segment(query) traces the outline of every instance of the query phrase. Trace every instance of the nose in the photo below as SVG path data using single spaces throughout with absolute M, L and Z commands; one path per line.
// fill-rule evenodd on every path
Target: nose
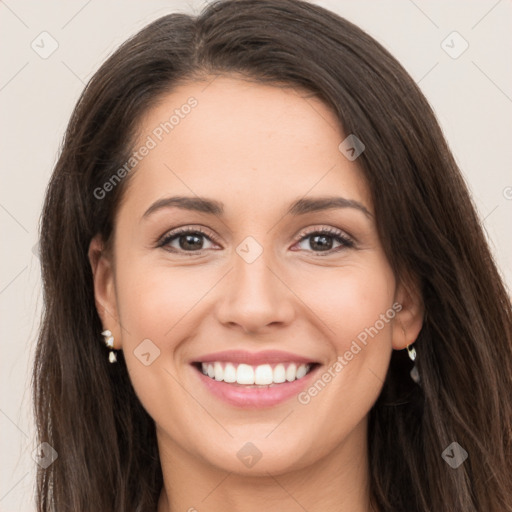
M 225 326 L 232 328 L 238 328 L 247 333 L 255 334 L 267 332 L 281 326 L 288 325 L 294 319 L 295 311 L 293 300 L 294 295 L 277 269 L 277 265 L 267 260 L 264 252 L 252 263 L 247 262 L 237 254 L 233 255 L 233 269 L 227 276 L 223 287 L 219 292 L 219 297 L 216 308 L 217 319 Z

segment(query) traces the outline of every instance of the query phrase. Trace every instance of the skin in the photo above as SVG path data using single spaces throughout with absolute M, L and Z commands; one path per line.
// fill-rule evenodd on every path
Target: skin
M 422 302 L 414 285 L 398 286 L 378 239 L 370 193 L 356 161 L 350 162 L 337 147 L 345 137 L 334 114 L 323 102 L 295 89 L 256 84 L 235 76 L 219 76 L 214 81 L 188 83 L 168 94 L 141 120 L 138 148 L 153 130 L 192 95 L 199 104 L 139 163 L 129 181 L 116 217 L 112 252 L 104 251 L 100 236 L 92 239 L 89 255 L 94 275 L 96 302 L 105 329 L 113 331 L 116 349 L 123 349 L 132 384 L 144 407 L 155 421 L 164 480 L 158 511 L 260 512 L 263 504 L 267 512 L 323 511 L 328 510 L 363 512 L 371 510 L 368 496 L 367 417 L 382 388 L 392 350 L 399 350 L 414 342 L 422 326 Z M 348 350 L 356 336 L 376 322 L 396 302 L 403 307 L 308 405 L 299 403 L 296 397 L 273 407 L 248 410 L 229 405 L 210 394 L 189 362 L 200 355 L 228 349 L 289 351 L 321 362 L 323 373 Z M 224 203 L 224 217 L 172 207 L 161 209 L 143 219 L 144 212 L 157 200 L 174 195 L 207 197 Z M 202 228 L 209 238 L 199 238 L 200 254 L 174 253 L 156 245 L 156 241 L 176 227 Z M 348 206 L 294 216 L 285 213 L 296 199 L 334 195 L 357 201 L 365 206 L 370 215 Z M 315 232 L 325 228 L 338 229 L 355 243 L 347 248 L 331 237 L 332 251 L 326 256 L 303 231 Z M 235 250 L 248 235 L 255 239 L 264 252 L 250 265 Z M 161 353 L 149 366 L 143 365 L 133 352 L 143 339 L 150 339 Z M 244 466 L 236 454 L 249 441 L 263 454 L 252 468 Z M 169 244 L 180 252 L 179 237 Z

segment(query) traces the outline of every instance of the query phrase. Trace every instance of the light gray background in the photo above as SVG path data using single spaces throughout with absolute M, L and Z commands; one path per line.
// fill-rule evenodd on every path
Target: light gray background
M 35 463 L 31 456 L 35 446 L 31 407 L 30 373 L 41 306 L 39 261 L 33 249 L 37 241 L 37 226 L 45 188 L 56 160 L 61 139 L 73 107 L 84 85 L 105 59 L 120 43 L 154 19 L 170 12 L 198 12 L 203 1 L 109 0 L 70 1 L 0 0 L 0 44 L 3 49 L 0 82 L 0 107 L 2 112 L 0 213 L 1 243 L 0 290 L 1 325 L 0 416 L 0 512 L 34 511 L 33 494 Z M 419 84 L 433 107 L 451 147 L 471 189 L 495 256 L 509 288 L 512 283 L 512 231 L 510 225 L 512 206 L 512 115 L 512 70 L 510 65 L 512 5 L 511 0 L 447 1 L 394 0 L 380 1 L 321 0 L 314 2 L 335 11 L 363 28 L 385 46 L 404 66 Z M 440 45 L 455 30 L 469 43 L 468 49 L 455 60 Z M 46 30 L 58 43 L 57 51 L 44 60 L 32 49 L 31 44 L 49 49 L 50 40 L 39 35 Z M 452 54 L 462 48 L 463 41 L 452 35 L 445 43 Z

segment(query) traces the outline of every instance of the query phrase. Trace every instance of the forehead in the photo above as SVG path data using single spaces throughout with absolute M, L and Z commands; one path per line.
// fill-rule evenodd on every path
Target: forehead
M 168 194 L 181 194 L 214 197 L 229 205 L 243 207 L 244 211 L 268 209 L 283 202 L 310 194 L 340 194 L 348 198 L 363 201 L 371 211 L 371 205 L 364 179 L 356 163 L 346 159 L 337 147 L 344 138 L 338 119 L 328 106 L 307 92 L 297 89 L 250 82 L 239 78 L 220 76 L 205 81 L 183 84 L 170 93 L 160 98 L 158 102 L 141 120 L 135 151 L 145 146 L 150 148 L 138 162 L 126 193 L 126 200 L 139 203 L 141 208 L 150 201 Z

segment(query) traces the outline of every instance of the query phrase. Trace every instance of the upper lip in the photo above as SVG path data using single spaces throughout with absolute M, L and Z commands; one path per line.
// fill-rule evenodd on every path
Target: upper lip
M 194 358 L 193 363 L 214 362 L 230 362 L 239 364 L 258 365 L 268 363 L 282 363 L 286 362 L 295 363 L 316 363 L 313 359 L 288 352 L 275 350 L 269 350 L 257 352 L 250 352 L 243 350 L 228 350 L 219 352 L 207 354 Z

